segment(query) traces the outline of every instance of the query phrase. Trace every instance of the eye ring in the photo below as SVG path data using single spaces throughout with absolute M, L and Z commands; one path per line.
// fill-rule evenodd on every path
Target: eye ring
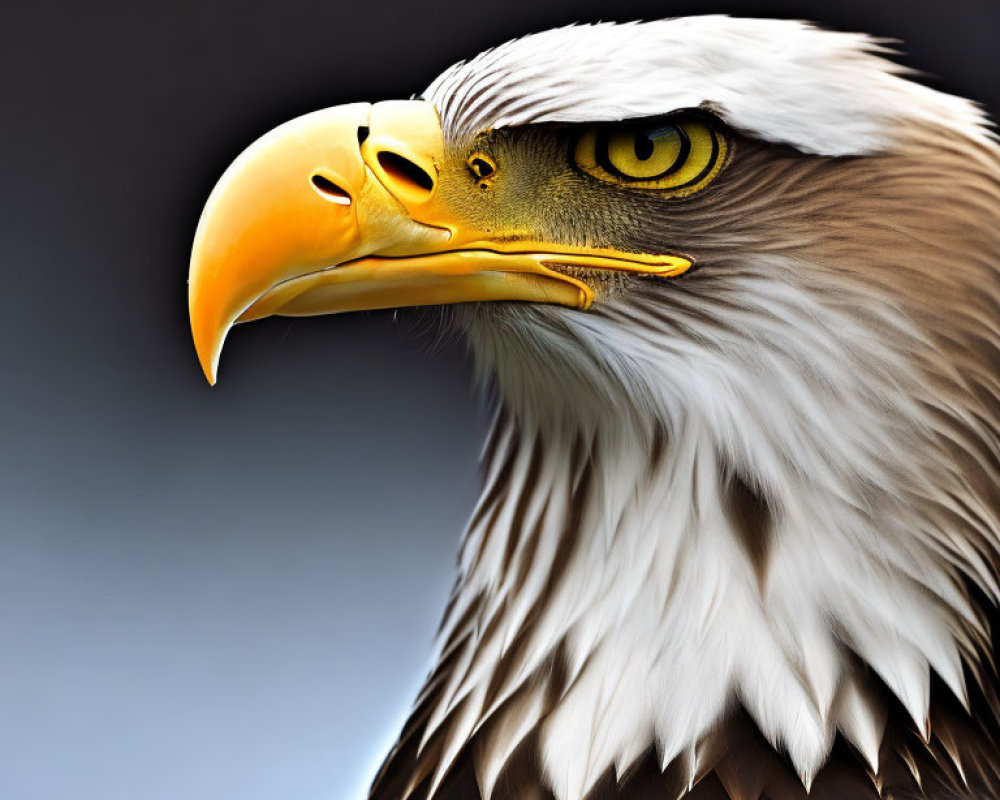
M 487 154 L 480 151 L 476 151 L 470 155 L 466 162 L 470 171 L 477 181 L 480 186 L 488 185 L 495 177 L 497 170 L 497 166 L 495 160 Z
M 570 158 L 576 168 L 596 179 L 631 189 L 648 189 L 672 197 L 685 197 L 700 191 L 709 185 L 729 161 L 729 140 L 719 122 L 705 114 L 683 113 L 666 118 L 588 127 L 571 142 Z

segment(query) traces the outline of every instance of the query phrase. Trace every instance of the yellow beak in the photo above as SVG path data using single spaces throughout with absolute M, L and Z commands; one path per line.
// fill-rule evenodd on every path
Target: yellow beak
M 520 241 L 513 244 L 490 241 L 486 232 L 469 229 L 443 201 L 437 189 L 444 156 L 443 136 L 435 108 L 422 100 L 340 106 L 306 115 L 270 131 L 241 154 L 219 180 L 203 211 L 195 237 L 189 273 L 189 311 L 194 342 L 205 376 L 214 384 L 222 345 L 232 324 L 275 314 L 309 315 L 358 310 L 474 301 L 511 300 L 555 303 L 585 310 L 594 298 L 588 285 L 551 267 L 561 265 L 673 275 L 688 269 L 690 262 L 678 256 L 629 254 L 597 248 L 574 248 Z

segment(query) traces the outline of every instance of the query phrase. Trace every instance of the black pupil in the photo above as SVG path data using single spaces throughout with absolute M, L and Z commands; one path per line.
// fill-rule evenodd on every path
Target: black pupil
M 647 133 L 642 132 L 635 134 L 634 146 L 634 150 L 637 160 L 644 161 L 650 158 L 654 151 L 654 143 L 651 137 Z
M 477 158 L 472 161 L 475 174 L 481 178 L 488 176 L 493 173 L 494 169 L 492 165 L 484 159 Z

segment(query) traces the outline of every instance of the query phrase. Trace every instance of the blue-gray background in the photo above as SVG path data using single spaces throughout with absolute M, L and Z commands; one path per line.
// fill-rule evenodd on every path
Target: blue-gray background
M 198 1 L 165 3 L 34 0 L 0 8 L 0 734 L 0 800 L 358 800 L 429 666 L 431 637 L 450 585 L 458 536 L 477 489 L 476 461 L 482 429 L 461 344 L 447 343 L 429 355 L 422 318 L 383 313 L 301 321 L 268 320 L 231 335 L 217 389 L 205 385 L 187 335 L 185 286 L 187 252 L 203 199 L 226 164 L 258 134 L 294 115 L 345 101 L 406 97 L 422 88 L 446 65 L 511 36 L 575 20 L 646 18 L 711 11 L 802 17 L 906 40 L 907 63 L 931 73 L 931 82 L 999 108 L 1000 5 L 995 0 L 752 2 L 468 2 Z

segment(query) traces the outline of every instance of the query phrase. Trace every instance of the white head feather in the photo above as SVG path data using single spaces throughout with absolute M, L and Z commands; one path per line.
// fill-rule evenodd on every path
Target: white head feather
M 873 154 L 891 148 L 895 135 L 913 121 L 930 122 L 981 138 L 983 115 L 968 101 L 934 91 L 904 78 L 905 69 L 881 57 L 885 44 L 865 35 L 822 30 L 798 21 L 730 18 L 719 14 L 642 23 L 581 25 L 551 30 L 511 41 L 445 70 L 423 94 L 439 109 L 446 132 L 452 139 L 486 129 L 545 122 L 597 122 L 656 116 L 678 109 L 709 108 L 734 128 L 767 141 L 792 145 L 803 152 L 834 156 Z

